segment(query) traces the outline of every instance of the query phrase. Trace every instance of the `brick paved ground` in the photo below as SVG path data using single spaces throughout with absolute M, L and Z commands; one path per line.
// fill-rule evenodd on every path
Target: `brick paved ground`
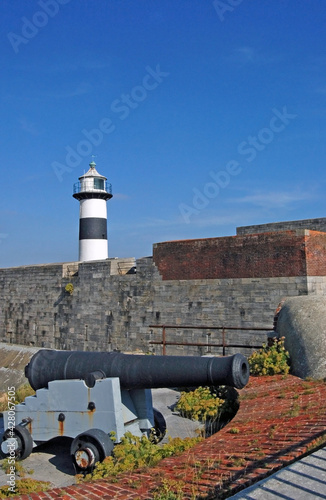
M 318 446 L 326 436 L 326 382 L 304 381 L 292 376 L 275 376 L 273 377 L 252 377 L 247 387 L 240 392 L 240 408 L 235 418 L 223 430 L 200 443 L 190 450 L 177 457 L 165 459 L 155 467 L 119 477 L 118 482 L 111 483 L 106 480 L 63 488 L 57 488 L 46 493 L 25 495 L 16 498 L 23 500 L 53 499 L 58 498 L 62 500 L 79 499 L 114 499 L 119 500 L 132 499 L 145 500 L 155 498 L 155 492 L 163 491 L 167 483 L 171 489 L 182 490 L 182 499 L 222 499 L 259 480 L 307 453 Z

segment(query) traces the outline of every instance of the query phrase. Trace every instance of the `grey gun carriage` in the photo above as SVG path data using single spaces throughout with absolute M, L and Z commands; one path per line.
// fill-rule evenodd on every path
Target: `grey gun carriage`
M 15 422 L 13 426 L 12 411 L 4 412 L 4 433 L 2 437 L 1 450 L 3 457 L 14 453 L 17 460 L 22 460 L 28 457 L 35 446 L 59 436 L 73 438 L 70 450 L 76 472 L 85 473 L 92 471 L 96 463 L 111 455 L 114 445 L 110 435 L 114 433 L 116 443 L 120 442 L 124 434 L 128 431 L 137 436 L 145 435 L 155 442 L 159 442 L 165 435 L 166 425 L 163 415 L 153 407 L 151 389 L 156 388 L 179 388 L 224 385 L 241 389 L 247 384 L 249 377 L 249 367 L 247 359 L 241 354 L 224 357 L 168 356 L 134 355 L 110 352 L 60 351 L 42 349 L 35 354 L 25 368 L 25 375 L 36 394 L 25 398 L 24 402 L 16 405 L 14 410 Z

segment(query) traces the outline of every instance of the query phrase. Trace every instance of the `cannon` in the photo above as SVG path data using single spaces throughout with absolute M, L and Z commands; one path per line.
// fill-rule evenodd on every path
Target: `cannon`
M 60 351 L 43 349 L 34 354 L 25 370 L 25 374 L 36 395 L 25 398 L 24 403 L 18 404 L 10 411 L 4 412 L 4 431 L 1 444 L 1 451 L 3 456 L 15 455 L 16 459 L 24 460 L 31 453 L 34 447 L 57 436 L 63 436 L 72 438 L 70 451 L 76 472 L 85 473 L 92 471 L 95 464 L 111 454 L 114 445 L 110 435 L 114 432 L 115 442 L 120 442 L 123 435 L 128 431 L 137 436 L 147 435 L 153 442 L 159 442 L 165 435 L 166 425 L 163 415 L 153 407 L 151 389 L 156 388 L 178 388 L 225 385 L 241 389 L 247 384 L 249 377 L 249 367 L 247 359 L 241 354 L 225 357 L 163 356 L 131 355 L 113 352 Z

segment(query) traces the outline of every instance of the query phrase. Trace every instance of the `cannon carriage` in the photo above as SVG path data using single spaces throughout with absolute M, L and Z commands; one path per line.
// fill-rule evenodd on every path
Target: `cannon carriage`
M 36 390 L 36 395 L 27 397 L 24 402 L 15 406 L 14 423 L 10 412 L 4 412 L 4 433 L 2 437 L 1 450 L 4 456 L 14 453 L 16 458 L 22 460 L 28 457 L 34 447 L 57 436 L 65 436 L 73 439 L 70 450 L 76 471 L 85 473 L 91 471 L 96 463 L 112 453 L 114 445 L 110 435 L 114 434 L 115 442 L 119 442 L 124 434 L 128 431 L 137 436 L 145 435 L 155 442 L 159 442 L 165 435 L 166 425 L 163 415 L 152 406 L 151 388 L 178 388 L 225 385 L 241 389 L 247 384 L 249 377 L 249 366 L 246 358 L 240 354 L 224 357 L 160 356 L 131 355 L 114 352 L 59 351 L 43 349 L 35 353 L 25 370 L 25 374 L 32 388 Z

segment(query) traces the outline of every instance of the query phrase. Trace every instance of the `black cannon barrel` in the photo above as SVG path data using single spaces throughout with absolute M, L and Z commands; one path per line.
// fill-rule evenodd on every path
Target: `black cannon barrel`
M 102 377 L 119 377 L 121 388 L 126 389 L 159 388 L 227 385 L 241 389 L 247 384 L 249 377 L 249 367 L 247 359 L 241 354 L 224 357 L 167 356 L 137 355 L 130 355 L 114 352 L 57 351 L 44 349 L 34 354 L 30 362 L 25 368 L 25 374 L 34 390 L 47 387 L 49 382 L 55 380 L 77 379 L 90 380 L 102 375 Z

